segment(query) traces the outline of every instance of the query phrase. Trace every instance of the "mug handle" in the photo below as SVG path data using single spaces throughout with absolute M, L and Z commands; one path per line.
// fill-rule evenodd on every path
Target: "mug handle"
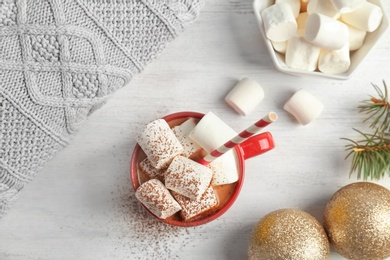
M 246 159 L 262 154 L 271 150 L 275 147 L 275 145 L 273 137 L 270 132 L 265 132 L 251 137 L 239 145 L 242 148 L 243 154 L 244 159 Z

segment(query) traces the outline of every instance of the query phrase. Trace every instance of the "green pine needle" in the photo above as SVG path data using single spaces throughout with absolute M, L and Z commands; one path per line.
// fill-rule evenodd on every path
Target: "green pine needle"
M 390 178 L 390 136 L 383 133 L 378 130 L 373 134 L 369 134 L 353 129 L 362 135 L 364 139 L 357 141 L 345 138 L 341 138 L 350 142 L 346 146 L 346 150 L 349 152 L 346 158 L 352 156 L 352 163 L 350 172 L 350 176 L 355 172 L 357 172 L 357 178 L 359 179 L 363 178 L 365 180 L 369 179 L 374 180 L 378 180 L 385 177 L 386 173 Z
M 376 85 L 372 84 L 376 91 L 379 97 L 375 97 L 371 96 L 369 100 L 362 101 L 360 106 L 357 107 L 360 108 L 360 111 L 366 113 L 368 116 L 364 121 L 372 120 L 370 127 L 375 129 L 376 128 L 386 133 L 390 133 L 390 105 L 387 85 L 383 81 L 384 88 L 384 92 Z

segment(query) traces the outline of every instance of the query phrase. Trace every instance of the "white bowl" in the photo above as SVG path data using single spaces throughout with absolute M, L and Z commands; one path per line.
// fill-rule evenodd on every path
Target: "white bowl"
M 378 29 L 371 33 L 367 33 L 363 46 L 359 49 L 351 53 L 351 63 L 350 67 L 346 72 L 339 74 L 326 74 L 319 71 L 306 71 L 295 69 L 290 68 L 286 65 L 284 55 L 279 53 L 274 50 L 270 40 L 266 37 L 263 24 L 262 18 L 260 12 L 274 3 L 274 0 L 255 0 L 253 4 L 254 12 L 257 19 L 260 30 L 263 37 L 265 41 L 266 46 L 270 54 L 276 69 L 282 72 L 289 74 L 300 76 L 313 76 L 330 78 L 344 80 L 349 79 L 364 59 L 374 47 L 378 43 L 379 39 L 383 36 L 388 29 L 389 25 L 389 21 L 381 0 L 368 0 L 368 1 L 381 7 L 383 12 L 383 19 Z

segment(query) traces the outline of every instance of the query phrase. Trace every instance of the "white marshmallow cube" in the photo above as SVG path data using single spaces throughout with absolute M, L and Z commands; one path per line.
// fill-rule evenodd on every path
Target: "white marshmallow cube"
M 257 82 L 253 80 L 248 78 L 244 78 L 233 88 L 225 98 L 225 100 L 234 110 L 240 114 L 245 116 L 252 112 L 256 107 L 264 98 L 264 93 L 263 89 Z
M 321 102 L 314 96 L 308 92 L 304 90 L 299 90 L 285 103 L 284 108 L 287 112 L 291 113 L 297 120 L 297 121 L 303 125 L 307 125 L 320 115 L 324 108 Z
M 367 33 L 366 31 L 358 29 L 358 28 L 348 25 L 349 35 L 349 50 L 352 51 L 356 50 L 362 47 Z
M 148 124 L 147 125 L 142 132 L 137 135 L 136 140 L 150 161 L 153 166 L 158 169 L 161 169 L 167 166 L 173 158 L 183 152 L 183 148 L 182 146 L 165 120 L 161 119 L 157 119 Z
M 181 124 L 172 128 L 172 130 L 177 138 L 180 142 L 182 145 L 184 149 L 182 155 L 188 157 L 189 157 L 199 149 L 201 148 L 199 145 L 190 138 L 189 137 L 189 133 L 193 130 L 196 125 L 195 119 L 191 118 Z
M 305 39 L 313 44 L 326 49 L 331 50 L 335 50 L 340 49 L 349 41 L 348 34 L 348 27 L 343 23 L 337 20 L 335 20 L 324 15 L 315 13 L 309 15 L 306 26 Z
M 320 54 L 318 66 L 319 70 L 324 73 L 331 74 L 338 74 L 346 72 L 350 66 L 351 62 L 350 59 L 349 44 L 347 43 L 344 47 L 338 50 L 330 50 L 322 49 Z
M 230 150 L 223 155 L 213 161 L 209 164 L 206 166 L 211 169 L 213 173 L 213 177 L 211 183 L 213 186 L 228 184 L 232 183 L 237 182 L 239 178 L 237 166 L 237 160 L 235 154 L 233 150 Z
M 190 138 L 201 146 L 206 152 L 210 152 L 224 144 L 238 134 L 228 125 L 222 120 L 213 113 L 209 112 L 203 116 L 203 117 L 194 128 L 189 135 Z
M 334 19 L 338 19 L 340 16 L 340 14 L 333 4 L 330 0 L 310 0 L 307 6 L 307 11 L 309 14 L 310 15 L 314 13 L 319 13 Z
M 174 191 L 192 200 L 199 200 L 203 194 L 209 186 L 212 178 L 212 171 L 208 167 L 198 163 L 192 160 L 182 156 L 176 156 L 173 160 L 169 166 L 165 174 L 165 184 L 166 188 Z
M 288 44 L 285 57 L 286 65 L 291 68 L 309 71 L 314 71 L 317 67 L 319 56 L 321 48 L 314 45 L 308 42 L 302 37 L 296 35 L 291 38 L 288 42 Z
M 300 8 L 301 4 L 300 0 L 275 0 L 275 4 L 281 3 L 285 3 L 289 4 L 292 9 L 295 19 L 299 14 L 300 12 Z
M 180 214 L 184 221 L 189 221 L 195 218 L 199 218 L 203 214 L 207 214 L 211 210 L 215 209 L 219 203 L 218 199 L 212 187 L 208 187 L 200 199 L 195 201 L 190 199 L 175 192 L 172 192 L 172 194 L 182 208 Z
M 383 17 L 383 13 L 380 7 L 369 2 L 364 2 L 359 8 L 354 11 L 350 13 L 342 14 L 342 18 L 344 22 L 357 28 L 368 32 L 372 32 L 376 30 L 379 26 L 381 22 Z
M 136 191 L 135 195 L 138 200 L 151 212 L 156 216 L 161 219 L 165 219 L 171 216 L 177 212 L 181 210 L 181 207 L 161 181 L 156 179 L 152 179 L 142 184 Z
M 164 182 L 164 174 L 166 169 L 157 169 L 153 166 L 148 158 L 146 158 L 140 162 L 139 165 L 140 170 L 150 179 L 157 179 L 161 181 L 162 182 Z
M 348 13 L 352 12 L 358 8 L 364 3 L 368 0 L 331 0 L 333 4 L 340 14 Z
M 272 41 L 278 42 L 282 42 L 287 40 L 293 35 L 294 35 L 297 29 L 297 26 L 294 14 L 290 5 L 286 3 L 279 3 L 270 6 L 263 10 L 261 14 L 265 31 L 266 37 Z

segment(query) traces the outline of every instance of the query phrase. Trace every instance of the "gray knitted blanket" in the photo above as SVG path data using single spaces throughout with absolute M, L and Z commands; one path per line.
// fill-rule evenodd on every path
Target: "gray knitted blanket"
M 134 74 L 138 73 L 176 36 L 191 22 L 196 18 L 204 0 L 0 0 L 0 219 L 25 184 L 32 180 L 36 172 L 52 157 L 69 143 L 72 137 L 90 114 L 102 105 L 110 95 L 130 81 Z

